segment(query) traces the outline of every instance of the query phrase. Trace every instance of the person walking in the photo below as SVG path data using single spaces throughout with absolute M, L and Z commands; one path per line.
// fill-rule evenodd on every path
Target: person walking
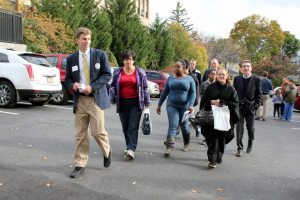
M 275 94 L 272 97 L 272 101 L 274 105 L 273 118 L 274 120 L 277 112 L 278 119 L 279 118 L 281 117 L 281 113 L 280 111 L 281 105 L 283 101 L 283 98 L 281 94 L 281 90 L 280 89 L 276 89 L 278 90 L 275 90 Z
M 288 84 L 286 88 L 285 87 L 285 92 L 283 96 L 285 105 L 284 110 L 283 116 L 280 118 L 290 122 L 292 117 L 294 106 L 294 102 L 297 95 L 297 87 L 296 87 L 294 82 L 293 79 L 289 78 L 288 80 Z
M 122 55 L 123 63 L 123 67 L 114 70 L 113 80 L 112 82 L 110 91 L 111 101 L 116 101 L 116 108 L 121 122 L 126 144 L 126 149 L 124 150 L 125 158 L 132 161 L 135 157 L 135 152 L 137 147 L 138 141 L 138 135 L 139 125 L 142 113 L 142 111 L 150 105 L 150 96 L 148 92 L 147 78 L 144 70 L 134 65 L 135 57 L 136 57 L 134 52 L 130 50 L 126 50 Z
M 267 104 L 269 97 L 270 91 L 274 90 L 273 89 L 273 86 L 271 81 L 272 80 L 268 79 L 268 72 L 266 71 L 263 72 L 263 77 L 261 78 L 262 92 L 262 106 L 258 109 L 256 113 L 256 117 L 255 119 L 257 120 L 261 119 L 262 121 L 266 121 Z
M 288 85 L 288 78 L 284 77 L 282 81 L 281 90 L 281 95 L 284 96 L 285 94 L 286 88 Z M 283 99 L 282 105 L 281 103 L 281 116 L 283 116 L 285 104 Z
M 210 61 L 210 65 L 209 67 L 204 73 L 202 80 L 202 82 L 205 82 L 208 78 L 211 70 L 213 70 L 217 71 L 219 66 L 219 63 L 217 59 L 213 59 Z
M 105 168 L 109 167 L 111 163 L 111 148 L 109 142 L 108 134 L 105 128 L 104 114 L 104 110 L 110 107 L 110 103 L 106 86 L 111 77 L 111 72 L 106 52 L 94 48 L 90 48 L 92 32 L 88 29 L 84 27 L 79 27 L 76 32 L 76 35 L 78 47 L 78 51 L 71 55 L 67 58 L 65 83 L 68 89 L 74 91 L 73 100 L 73 112 L 75 117 L 76 141 L 74 160 L 75 162 L 75 167 L 69 176 L 72 178 L 78 178 L 85 170 L 89 155 L 89 146 L 88 127 L 90 127 L 92 135 L 102 150 Z
M 200 89 L 200 97 L 202 98 L 203 95 L 205 91 L 209 84 L 210 85 L 212 83 L 214 83 L 216 78 L 217 72 L 217 71 L 212 69 L 211 71 L 210 69 L 210 73 L 208 79 L 202 83 L 201 82 Z
M 254 130 L 255 112 L 261 104 L 262 98 L 262 92 L 260 79 L 256 76 L 252 74 L 252 66 L 250 60 L 244 60 L 241 64 L 241 69 L 242 75 L 236 76 L 234 79 L 233 85 L 237 92 L 239 101 L 239 114 L 240 118 L 236 128 L 236 134 L 237 150 L 236 157 L 242 157 L 243 144 L 242 139 L 243 141 L 244 125 L 244 121 L 246 121 L 246 125 L 248 132 L 248 144 L 246 152 L 249 153 L 252 151 L 254 136 Z
M 184 145 L 183 149 L 187 149 L 189 147 L 190 137 L 190 133 L 188 125 L 188 120 L 182 121 L 183 116 L 186 111 L 193 112 L 193 105 L 195 101 L 196 91 L 195 86 L 195 82 L 191 76 L 187 75 L 187 68 L 185 60 L 178 60 L 175 65 L 175 75 L 168 78 L 165 86 L 161 94 L 159 101 L 158 106 L 156 110 L 159 115 L 161 112 L 161 107 L 166 98 L 168 97 L 167 104 L 168 124 L 168 132 L 166 140 L 164 143 L 166 147 L 165 158 L 169 156 L 174 147 L 174 138 L 176 134 L 176 130 L 180 125 L 183 136 L 184 141 Z
M 206 89 L 203 94 L 200 104 L 200 109 L 211 110 L 211 105 L 220 106 L 218 107 L 224 106 L 228 106 L 230 113 L 230 124 L 231 128 L 227 131 L 222 131 L 214 129 L 214 126 L 202 126 L 202 133 L 204 134 L 208 148 L 207 153 L 209 163 L 208 166 L 210 168 L 216 168 L 216 165 L 222 163 L 222 158 L 224 153 L 225 145 L 225 134 L 229 134 L 226 132 L 232 132 L 234 128 L 234 124 L 238 122 L 239 120 L 238 97 L 236 91 L 233 86 L 229 83 L 227 70 L 220 68 L 217 72 L 216 82 L 210 84 Z

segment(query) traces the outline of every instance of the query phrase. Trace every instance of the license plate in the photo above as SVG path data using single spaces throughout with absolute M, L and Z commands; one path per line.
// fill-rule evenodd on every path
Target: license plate
M 53 77 L 47 77 L 47 82 L 49 83 L 53 83 Z

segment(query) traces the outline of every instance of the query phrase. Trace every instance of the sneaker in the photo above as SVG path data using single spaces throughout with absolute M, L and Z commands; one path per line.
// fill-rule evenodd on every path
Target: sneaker
M 124 151 L 124 155 L 127 155 L 128 149 L 125 149 Z
M 238 149 L 236 155 L 236 157 L 241 157 L 242 155 L 242 151 Z
M 127 152 L 127 156 L 126 154 L 127 158 L 129 158 L 131 160 L 135 159 L 135 152 L 131 150 L 128 150 Z
M 262 118 L 260 117 L 255 117 L 255 120 L 260 120 Z
M 266 119 L 264 118 L 262 118 L 262 121 L 266 121 Z
M 216 168 L 216 163 L 210 162 L 208 165 L 208 167 L 212 169 Z
M 185 144 L 181 150 L 185 152 L 187 152 L 189 149 L 189 145 L 187 143 L 186 146 Z

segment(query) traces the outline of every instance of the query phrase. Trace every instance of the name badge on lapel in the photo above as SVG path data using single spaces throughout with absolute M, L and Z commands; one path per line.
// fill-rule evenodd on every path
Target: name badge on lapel
M 96 63 L 95 66 L 96 69 L 100 69 L 100 63 Z
M 78 66 L 77 65 L 72 67 L 72 72 L 77 71 L 78 71 Z

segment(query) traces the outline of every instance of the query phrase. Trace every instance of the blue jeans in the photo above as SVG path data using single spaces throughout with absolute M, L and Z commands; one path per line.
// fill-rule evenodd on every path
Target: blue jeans
M 282 118 L 288 121 L 289 121 L 291 120 L 294 106 L 294 103 L 287 103 L 285 102 L 284 112 Z
M 184 121 L 186 122 L 181 123 L 181 121 L 185 111 L 187 111 L 187 107 L 186 106 L 182 107 L 176 107 L 171 105 L 167 105 L 167 111 L 169 124 L 168 131 L 168 136 L 174 136 L 176 135 L 176 131 L 179 126 L 180 125 L 182 133 L 186 135 L 189 135 L 190 133 L 188 124 L 188 120 Z
M 142 110 L 139 107 L 139 102 L 137 98 L 133 99 L 122 99 L 120 103 L 120 110 L 119 115 L 122 126 L 123 131 L 126 143 L 126 149 L 129 150 L 135 151 L 137 146 L 138 140 L 138 134 L 140 119 L 142 114 Z

